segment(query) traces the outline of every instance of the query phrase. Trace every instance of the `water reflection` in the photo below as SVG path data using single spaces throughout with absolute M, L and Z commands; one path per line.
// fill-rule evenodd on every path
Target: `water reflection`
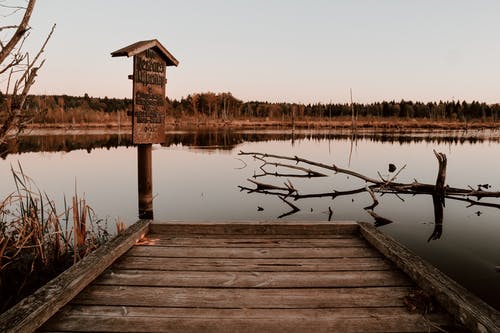
M 280 140 L 289 140 L 293 143 L 297 140 L 351 140 L 351 154 L 353 145 L 358 141 L 367 141 L 383 143 L 393 143 L 406 144 L 423 142 L 439 144 L 455 144 L 491 142 L 500 142 L 500 132 L 496 130 L 457 130 L 451 131 L 407 130 L 391 130 L 361 129 L 353 136 L 350 130 L 338 129 L 315 131 L 290 131 L 286 130 L 242 131 L 229 129 L 217 130 L 204 129 L 196 131 L 179 131 L 166 133 L 164 147 L 179 145 L 209 150 L 232 150 L 238 145 L 245 142 L 256 142 Z M 95 148 L 114 148 L 122 146 L 129 147 L 132 143 L 130 134 L 104 133 L 83 133 L 79 132 L 64 134 L 65 133 L 53 134 L 47 133 L 39 135 L 35 132 L 30 135 L 21 136 L 16 140 L 9 140 L 6 145 L 0 146 L 0 156 L 3 160 L 10 154 L 17 154 L 29 152 L 57 152 L 62 151 L 66 152 L 83 149 L 90 153 Z
M 444 209 L 445 202 L 443 197 L 439 195 L 433 194 L 435 195 L 432 195 L 433 200 L 434 216 L 435 221 L 434 222 L 434 229 L 432 233 L 428 239 L 428 242 L 432 240 L 437 240 L 441 238 L 443 231 L 443 227 Z
M 86 150 L 89 154 L 93 149 L 100 148 L 105 148 L 109 149 L 121 146 L 127 147 L 132 145 L 131 139 L 130 135 L 105 134 L 89 135 L 78 135 L 36 135 L 22 136 L 17 139 L 9 140 L 6 145 L 0 147 L 1 156 L 3 160 L 10 154 L 19 154 L 31 152 L 69 152 L 75 150 Z
M 498 131 L 441 132 L 415 131 L 408 133 L 400 131 L 358 132 L 356 140 L 351 140 L 350 131 L 320 131 L 300 132 L 264 131 L 220 131 L 172 132 L 166 134 L 167 142 L 162 146 L 156 145 L 153 154 L 154 207 L 156 219 L 193 221 L 210 220 L 224 221 L 237 220 L 271 220 L 290 211 L 291 207 L 278 198 L 256 193 L 240 192 L 238 185 L 244 185 L 247 178 L 260 173 L 260 162 L 238 156 L 238 151 L 259 151 L 271 154 L 298 156 L 328 164 L 334 164 L 377 178 L 377 170 L 387 179 L 387 168 L 390 162 L 399 168 L 406 163 L 405 171 L 398 176 L 398 182 L 412 182 L 414 178 L 423 183 L 434 183 L 438 166 L 431 150 L 446 152 L 448 158 L 447 183 L 462 188 L 479 184 L 491 184 L 493 188 L 500 188 L 498 173 L 500 167 Z M 431 195 L 387 194 L 376 197 L 380 203 L 374 209 L 378 215 L 393 223 L 379 223 L 379 228 L 433 264 L 500 310 L 500 278 L 494 267 L 500 265 L 500 226 L 498 222 L 499 210 L 493 199 L 485 198 L 475 202 L 469 198 L 446 198 L 446 207 L 436 205 Z M 130 136 L 99 132 L 93 135 L 34 135 L 23 137 L 16 143 L 12 143 L 0 162 L 0 173 L 3 177 L 0 193 L 3 197 L 15 189 L 10 178 L 10 164 L 20 162 L 24 170 L 50 198 L 62 205 L 64 195 L 74 193 L 75 180 L 99 218 L 109 217 L 110 226 L 117 217 L 129 226 L 137 220 L 137 176 L 136 149 L 130 146 Z M 304 198 L 299 201 L 289 201 L 302 210 L 282 218 L 290 220 L 374 220 L 365 209 L 374 203 L 365 190 L 366 182 L 356 182 L 344 175 L 336 175 L 330 179 L 320 177 L 291 179 L 293 185 Z M 315 193 L 329 193 L 333 195 L 324 197 L 305 196 Z M 338 194 L 359 189 L 359 193 Z M 266 183 L 265 176 L 257 180 Z M 65 153 L 54 153 L 61 148 Z

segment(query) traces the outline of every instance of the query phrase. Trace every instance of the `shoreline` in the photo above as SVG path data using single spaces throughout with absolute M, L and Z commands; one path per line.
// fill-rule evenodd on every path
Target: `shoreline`
M 293 121 L 264 118 L 238 119 L 197 119 L 193 117 L 174 118 L 168 117 L 165 122 L 166 131 L 185 131 L 201 129 L 259 130 L 283 130 L 287 129 L 308 130 L 313 129 L 327 130 L 331 129 L 338 130 L 353 130 L 351 118 L 317 119 L 302 119 Z M 474 120 L 467 122 L 448 120 L 411 119 L 389 118 L 359 118 L 356 123 L 356 131 L 365 129 L 374 130 L 460 130 L 486 129 L 500 129 L 500 122 Z M 104 123 L 70 123 L 48 124 L 29 124 L 23 132 L 40 131 L 81 131 L 88 130 L 113 131 L 131 131 L 132 126 L 130 120 L 125 123 L 110 122 Z

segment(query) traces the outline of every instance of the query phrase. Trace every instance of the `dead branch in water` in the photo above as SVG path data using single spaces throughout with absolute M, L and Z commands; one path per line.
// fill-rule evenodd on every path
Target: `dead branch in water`
M 279 217 L 281 218 L 299 212 L 300 208 L 290 202 L 288 198 L 296 201 L 301 199 L 329 197 L 333 200 L 338 197 L 367 192 L 373 201 L 371 205 L 364 208 L 374 219 L 377 227 L 394 222 L 376 214 L 374 210 L 379 204 L 376 194 L 382 195 L 391 194 L 398 196 L 402 194 L 417 195 L 417 194 L 432 195 L 433 199 L 435 222 L 435 228 L 429 240 L 439 239 L 442 233 L 443 209 L 446 199 L 464 201 L 469 203 L 468 207 L 477 205 L 496 208 L 500 209 L 500 204 L 478 201 L 482 198 L 500 198 L 500 191 L 488 191 L 489 185 L 478 185 L 476 190 L 471 185 L 467 188 L 459 188 L 451 187 L 445 184 L 446 176 L 447 158 L 445 154 L 433 151 L 438 163 L 438 172 L 435 184 L 420 183 L 416 180 L 410 183 L 395 182 L 396 178 L 406 166 L 401 167 L 391 178 L 384 179 L 379 172 L 379 179 L 373 178 L 349 169 L 340 168 L 334 164 L 326 164 L 295 156 L 286 156 L 256 152 L 246 152 L 240 151 L 239 155 L 251 156 L 263 163 L 260 167 L 262 174 L 254 175 L 254 178 L 267 176 L 278 177 L 303 177 L 307 178 L 320 177 L 329 177 L 324 171 L 332 171 L 336 174 L 344 174 L 366 182 L 365 186 L 351 190 L 322 192 L 316 193 L 300 193 L 288 180 L 284 187 L 248 179 L 248 181 L 256 185 L 256 189 L 245 186 L 239 186 L 240 190 L 250 193 L 259 193 L 277 196 L 293 209 Z M 281 169 L 290 169 L 298 172 L 293 174 L 280 172 Z M 267 169 L 275 166 L 274 172 Z M 330 215 L 331 219 L 331 208 L 329 208 Z M 287 160 L 294 163 L 286 163 Z M 476 200 L 470 199 L 475 196 Z
M 421 183 L 415 180 L 411 183 L 403 183 L 395 182 L 393 177 L 388 180 L 383 179 L 379 180 L 348 169 L 341 168 L 333 164 L 330 165 L 294 156 L 293 157 L 255 152 L 246 152 L 240 151 L 238 155 L 247 155 L 255 157 L 256 159 L 266 161 L 266 165 L 273 165 L 277 164 L 266 160 L 271 159 L 294 161 L 297 164 L 301 163 L 306 164 L 337 173 L 344 174 L 357 178 L 371 184 L 369 186 L 373 192 L 388 192 L 402 194 L 428 194 L 443 193 L 446 197 L 450 196 L 465 197 L 475 197 L 479 199 L 485 197 L 500 198 L 500 192 L 482 190 L 483 186 L 478 186 L 477 190 L 469 186 L 467 189 L 451 187 L 444 184 L 446 173 L 446 155 L 443 153 L 435 153 L 439 164 L 439 170 L 436 184 L 429 184 Z M 290 175 L 277 172 L 267 172 L 267 175 L 278 177 L 288 177 Z M 278 163 L 279 166 L 285 166 L 296 169 L 296 165 Z M 330 196 L 335 193 L 326 193 L 313 196 Z M 304 169 L 308 171 L 302 177 L 308 177 L 310 169 Z M 398 175 L 400 171 L 406 167 L 406 165 L 401 168 L 396 175 Z M 315 173 L 319 171 L 310 170 Z M 311 177 L 319 177 L 317 176 L 310 176 Z M 308 194 L 307 197 L 312 197 Z
M 278 196 L 280 199 L 290 207 L 291 207 L 291 211 L 290 211 L 279 216 L 278 217 L 278 218 L 282 218 L 295 213 L 301 210 L 296 206 L 287 200 L 286 199 L 285 197 L 279 196 Z
M 254 155 L 254 158 L 263 162 L 263 164 L 258 168 L 264 173 L 257 175 L 252 176 L 255 178 L 262 177 L 267 175 L 285 177 L 311 178 L 314 177 L 327 177 L 327 175 L 310 169 L 311 168 L 305 168 L 294 165 L 285 164 L 281 163 L 275 163 L 277 162 L 272 163 L 267 161 L 263 158 Z M 264 168 L 269 165 L 273 166 L 277 169 L 279 167 L 286 168 L 303 172 L 303 174 L 298 174 L 296 173 L 290 174 L 278 173 L 277 171 L 273 172 L 275 173 L 269 172 Z
M 368 214 L 372 216 L 374 218 L 375 222 L 376 223 L 374 223 L 376 227 L 385 225 L 393 223 L 394 222 L 377 214 L 372 210 L 366 210 Z

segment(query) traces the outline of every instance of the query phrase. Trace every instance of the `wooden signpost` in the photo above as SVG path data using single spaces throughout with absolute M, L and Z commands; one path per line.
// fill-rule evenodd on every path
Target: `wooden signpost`
M 152 144 L 165 142 L 166 90 L 166 66 L 177 66 L 178 62 L 157 39 L 137 42 L 111 53 L 112 57 L 133 56 L 133 73 L 130 77 L 133 81 L 132 135 L 132 142 L 138 146 L 138 185 L 139 219 L 153 219 L 152 186 Z

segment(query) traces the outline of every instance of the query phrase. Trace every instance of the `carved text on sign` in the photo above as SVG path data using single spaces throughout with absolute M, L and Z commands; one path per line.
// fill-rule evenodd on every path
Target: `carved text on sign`
M 135 56 L 134 65 L 134 88 L 133 105 L 134 109 L 133 114 L 133 142 L 137 144 L 150 143 L 162 143 L 164 139 L 165 127 L 166 98 L 165 97 L 166 71 L 166 63 L 153 49 L 149 49 Z
M 135 101 L 135 106 L 141 106 L 141 111 L 137 110 L 135 113 L 137 123 L 163 123 L 165 119 L 165 111 L 157 111 L 162 110 L 165 105 L 163 96 L 156 94 L 152 93 L 151 90 L 148 93 L 136 92 Z
M 164 86 L 166 82 L 165 75 L 165 63 L 161 60 L 157 60 L 156 53 L 150 49 L 145 51 L 145 57 L 137 57 L 136 70 L 134 77 L 135 81 L 146 85 L 151 84 L 153 85 Z

